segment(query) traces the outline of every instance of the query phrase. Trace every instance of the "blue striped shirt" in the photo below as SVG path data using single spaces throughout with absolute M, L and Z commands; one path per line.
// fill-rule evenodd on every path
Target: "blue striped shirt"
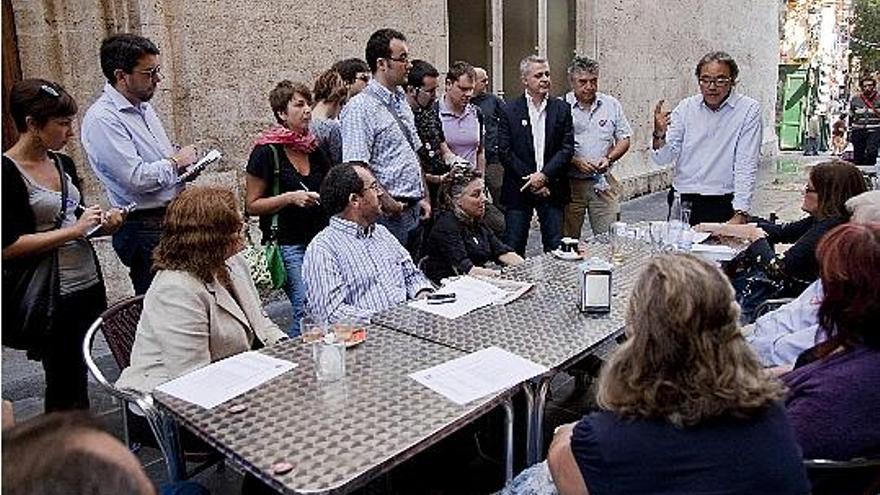
M 416 151 L 422 147 L 415 125 L 413 112 L 406 100 L 404 91 L 398 87 L 393 93 L 373 79 L 364 90 L 345 105 L 340 116 L 342 127 L 342 162 L 357 161 L 367 163 L 379 183 L 392 196 L 398 198 L 419 199 L 424 197 L 420 162 Z M 385 105 L 390 105 L 408 130 L 413 146 Z
M 306 290 L 306 308 L 309 315 L 320 321 L 335 322 L 345 320 L 367 322 L 374 313 L 414 298 L 420 290 L 433 288 L 431 284 L 413 262 L 409 254 L 384 226 L 378 225 L 366 229 L 353 222 L 334 216 L 327 227 L 318 234 L 307 247 L 302 268 L 302 275 Z
M 174 149 L 154 109 L 149 103 L 143 102 L 135 107 L 110 84 L 105 84 L 103 93 L 86 112 L 81 129 L 81 140 L 90 164 L 98 178 L 106 189 L 109 201 L 113 206 L 122 207 L 135 202 L 140 210 L 165 206 L 184 188 L 177 185 L 177 170 L 168 158 L 174 153 Z

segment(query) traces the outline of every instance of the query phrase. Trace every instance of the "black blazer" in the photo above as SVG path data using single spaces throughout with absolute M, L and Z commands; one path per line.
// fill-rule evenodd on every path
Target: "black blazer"
M 530 191 L 520 192 L 519 190 L 525 183 L 523 177 L 535 172 L 537 167 L 534 157 L 534 150 L 531 125 L 525 95 L 509 103 L 504 107 L 500 121 L 498 143 L 500 160 L 504 168 L 504 177 L 501 195 L 501 203 L 508 208 L 519 208 L 533 206 L 536 202 L 546 201 Z M 560 99 L 555 97 L 549 97 L 546 108 L 544 165 L 541 171 L 548 177 L 551 194 L 549 200 L 560 205 L 568 201 L 568 185 L 567 174 L 573 154 L 574 146 L 573 127 L 570 106 Z

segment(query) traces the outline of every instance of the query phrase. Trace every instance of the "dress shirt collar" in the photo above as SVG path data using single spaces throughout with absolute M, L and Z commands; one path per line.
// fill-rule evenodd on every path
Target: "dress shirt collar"
M 549 99 L 549 95 L 545 95 L 540 105 L 536 106 L 533 101 L 533 98 L 525 91 L 525 97 L 528 108 L 533 110 L 540 114 L 546 109 L 547 103 Z
M 743 96 L 731 90 L 731 92 L 729 95 L 716 110 L 713 110 L 705 104 L 705 100 L 701 99 L 700 102 L 702 106 L 711 111 L 720 112 L 725 106 L 729 106 L 732 109 L 734 109 L 739 101 Z
M 145 110 L 147 104 L 144 102 L 139 103 L 137 106 L 133 105 L 125 96 L 109 83 L 105 83 L 104 92 L 113 104 L 117 111 L 121 111 L 129 109 L 141 112 Z
M 330 220 L 329 226 L 345 235 L 361 239 L 368 238 L 372 238 L 375 230 L 375 224 L 364 227 L 352 221 L 343 218 L 335 214 Z
M 390 104 L 398 103 L 406 97 L 404 90 L 398 86 L 393 92 L 381 84 L 374 78 L 368 83 L 366 90 L 371 91 L 374 95 L 378 96 L 383 103 Z
M 566 93 L 566 101 L 570 104 L 573 109 L 576 108 L 589 113 L 592 113 L 600 107 L 602 106 L 603 102 L 602 94 L 597 91 L 596 96 L 589 108 L 585 108 L 576 97 L 573 92 Z

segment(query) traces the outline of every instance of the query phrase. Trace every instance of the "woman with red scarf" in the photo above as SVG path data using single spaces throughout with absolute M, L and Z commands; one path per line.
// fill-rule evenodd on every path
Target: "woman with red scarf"
M 293 321 L 288 333 L 292 338 L 300 334 L 300 320 L 303 315 L 304 288 L 301 273 L 302 262 L 306 247 L 315 235 L 327 225 L 328 219 L 321 206 L 318 192 L 320 185 L 330 166 L 329 160 L 319 148 L 317 138 L 309 131 L 312 97 L 309 88 L 302 84 L 283 80 L 269 93 L 269 100 L 277 123 L 263 133 L 256 141 L 246 169 L 246 206 L 248 215 L 259 215 L 264 244 L 273 236 L 278 240 L 287 273 L 285 291 L 293 307 Z M 273 232 L 272 217 L 277 214 L 277 229 Z

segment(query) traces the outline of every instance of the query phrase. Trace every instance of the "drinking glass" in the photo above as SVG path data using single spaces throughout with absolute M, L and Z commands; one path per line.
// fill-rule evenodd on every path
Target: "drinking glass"
M 649 235 L 651 243 L 652 252 L 656 254 L 661 252 L 663 247 L 665 233 L 667 226 L 667 222 L 661 221 L 651 221 L 649 224 Z
M 301 331 L 301 338 L 304 343 L 314 343 L 320 341 L 323 337 L 328 326 L 327 322 L 321 320 L 312 316 L 307 315 L 302 318 L 300 327 Z
M 611 252 L 611 262 L 620 265 L 624 260 L 624 245 L 627 234 L 627 224 L 623 222 L 615 222 L 611 224 L 609 231 L 609 236 Z
M 344 343 L 329 338 L 321 341 L 314 344 L 314 350 L 313 354 L 316 376 L 319 381 L 332 382 L 340 379 L 345 376 L 345 365 L 346 351 Z

